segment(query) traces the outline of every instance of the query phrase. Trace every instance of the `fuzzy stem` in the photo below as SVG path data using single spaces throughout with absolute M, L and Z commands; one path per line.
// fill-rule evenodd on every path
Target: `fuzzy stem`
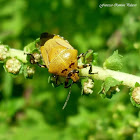
M 25 52 L 20 50 L 14 49 L 9 49 L 8 53 L 7 51 L 7 56 L 12 57 L 14 57 L 20 60 L 24 63 L 27 63 L 26 56 L 27 58 L 27 55 L 23 53 Z
M 136 75 L 129 74 L 122 72 L 115 71 L 107 69 L 104 69 L 100 67 L 94 66 L 92 66 L 93 72 L 95 73 L 97 72 L 98 74 L 91 75 L 90 73 L 90 75 L 88 74 L 89 68 L 82 69 L 81 68 L 80 75 L 85 76 L 91 76 L 89 77 L 93 76 L 91 77 L 98 80 L 102 80 L 104 81 L 107 77 L 111 77 L 119 81 L 122 81 L 122 85 L 124 85 L 130 87 L 135 87 L 135 83 L 138 82 L 140 85 L 140 77 L 138 76 L 134 76 Z
M 135 87 L 135 83 L 138 82 L 140 85 L 140 77 L 138 76 L 134 76 L 136 75 L 129 74 L 122 72 L 115 71 L 107 69 L 104 69 L 100 67 L 94 66 L 92 66 L 93 72 L 95 73 L 97 72 L 98 74 L 91 75 L 90 73 L 90 75 L 88 74 L 89 68 L 85 68 L 80 70 L 80 76 L 89 76 L 93 78 L 98 80 L 102 80 L 104 81 L 107 77 L 111 77 L 119 81 L 122 81 L 122 85 L 124 85 L 130 87 Z M 7 56 L 11 57 L 15 57 L 22 61 L 23 63 L 27 63 L 27 58 L 26 60 L 27 55 L 24 54 L 24 51 L 13 49 L 9 49 L 8 53 L 7 51 Z

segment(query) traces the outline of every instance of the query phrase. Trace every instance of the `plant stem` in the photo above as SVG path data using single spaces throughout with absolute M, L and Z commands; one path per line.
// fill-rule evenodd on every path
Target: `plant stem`
M 130 87 L 135 87 L 135 83 L 138 82 L 140 85 L 140 78 L 139 76 L 131 75 L 133 74 L 128 74 L 123 72 L 115 71 L 107 69 L 104 69 L 100 67 L 94 66 L 92 66 L 93 72 L 96 73 L 96 72 L 98 73 L 93 75 L 89 74 L 88 75 L 89 68 L 85 68 L 80 70 L 80 75 L 83 76 L 89 76 L 93 78 L 98 80 L 102 80 L 104 81 L 107 77 L 111 77 L 119 81 L 122 81 L 122 85 L 124 85 Z M 28 56 L 23 53 L 25 52 L 20 50 L 14 49 L 9 49 L 8 53 L 7 51 L 7 56 L 11 57 L 15 57 L 22 61 L 23 63 L 27 63 L 27 59 L 25 58 Z
M 14 57 L 20 60 L 24 63 L 27 63 L 26 57 L 28 56 L 25 54 L 24 55 L 24 51 L 15 49 L 9 49 L 8 53 L 7 51 L 7 56 L 12 57 Z
M 135 83 L 138 82 L 140 85 L 140 78 L 139 76 L 131 75 L 133 74 L 128 74 L 123 72 L 115 71 L 107 69 L 104 69 L 100 67 L 94 66 L 92 66 L 93 72 L 96 73 L 96 72 L 98 73 L 93 75 L 89 74 L 88 75 L 89 68 L 87 68 L 81 69 L 80 74 L 80 75 L 85 76 L 91 76 L 89 77 L 93 76 L 91 77 L 98 80 L 102 80 L 104 81 L 107 77 L 111 77 L 119 81 L 122 81 L 122 85 L 128 86 L 129 87 L 133 87 L 131 88 L 135 87 Z

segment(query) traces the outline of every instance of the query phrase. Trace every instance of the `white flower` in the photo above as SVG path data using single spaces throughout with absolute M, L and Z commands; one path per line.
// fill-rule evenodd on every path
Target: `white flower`
M 0 45 L 0 61 L 4 61 L 2 60 L 6 59 L 7 55 L 6 55 L 8 50 L 4 45 Z
M 84 94 L 92 94 L 93 90 L 92 89 L 94 86 L 94 81 L 93 83 L 92 79 L 88 79 L 88 81 L 83 83 L 85 84 L 84 85 L 83 90 Z
M 11 58 L 7 60 L 6 63 L 6 68 L 9 73 L 11 73 L 15 74 L 19 73 L 21 66 L 21 62 L 15 58 Z
M 136 87 L 133 91 L 132 93 L 132 97 L 134 101 L 138 104 L 140 104 L 140 87 Z

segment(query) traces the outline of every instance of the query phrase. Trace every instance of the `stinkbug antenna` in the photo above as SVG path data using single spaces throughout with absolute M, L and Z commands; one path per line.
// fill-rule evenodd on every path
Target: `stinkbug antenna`
M 71 89 L 72 85 L 71 84 L 70 89 L 65 102 L 62 108 L 64 110 L 69 100 L 71 93 Z

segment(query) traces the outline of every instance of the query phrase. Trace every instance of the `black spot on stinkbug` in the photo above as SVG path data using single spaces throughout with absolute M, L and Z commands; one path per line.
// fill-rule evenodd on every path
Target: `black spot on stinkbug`
M 76 63 L 72 63 L 69 65 L 69 69 L 70 68 Z
M 66 69 L 65 69 L 60 72 L 63 73 L 68 70 Z

